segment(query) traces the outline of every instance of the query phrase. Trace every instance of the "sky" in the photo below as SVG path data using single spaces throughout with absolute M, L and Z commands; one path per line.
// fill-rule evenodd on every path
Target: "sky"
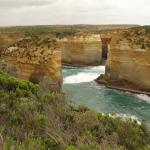
M 0 26 L 26 25 L 40 25 L 61 24 L 131 24 L 150 25 L 150 0 L 0 0 Z

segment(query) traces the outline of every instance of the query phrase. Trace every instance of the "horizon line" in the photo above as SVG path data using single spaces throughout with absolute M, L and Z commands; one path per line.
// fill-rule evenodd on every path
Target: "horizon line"
M 150 25 L 142 24 L 131 24 L 127 23 L 121 24 L 92 24 L 88 23 L 90 24 L 40 24 L 26 25 L 0 25 L 0 27 L 25 27 L 29 26 L 27 27 L 38 26 L 81 26 L 88 25 L 91 26 L 89 25 L 94 26 L 148 26 Z

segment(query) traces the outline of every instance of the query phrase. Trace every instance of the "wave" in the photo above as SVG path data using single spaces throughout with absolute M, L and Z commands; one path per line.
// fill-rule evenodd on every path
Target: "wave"
M 150 103 L 150 97 L 148 95 L 144 94 L 136 94 L 136 95 L 138 98 L 143 100 L 149 103 Z
M 71 66 L 67 66 L 63 65 L 62 68 L 63 69 L 77 69 L 78 67 Z
M 81 72 L 83 73 L 80 73 L 66 77 L 65 79 L 64 77 L 64 84 L 68 84 L 77 83 L 75 84 L 85 82 L 90 82 L 96 79 L 99 75 L 98 73 L 87 73 Z
M 104 74 L 105 72 L 105 66 L 98 66 L 94 67 L 87 68 L 86 67 L 87 71 L 92 72 L 98 72 L 100 74 Z
M 109 113 L 109 117 L 116 118 L 120 118 L 124 121 L 128 121 L 126 120 L 131 119 L 132 121 L 136 121 L 137 123 L 137 124 L 141 125 L 141 122 L 139 118 L 133 115 L 128 114 L 118 113 L 112 114 L 114 113 Z
M 105 71 L 105 66 L 94 66 L 96 67 L 91 67 L 91 70 L 101 70 Z
M 125 93 L 128 94 L 133 95 L 141 100 L 145 100 L 143 101 L 150 103 L 150 96 L 149 96 L 145 94 L 134 94 L 130 92 L 126 91 Z
M 85 82 L 90 82 L 94 80 L 98 77 L 100 76 L 98 75 L 105 73 L 105 66 L 97 66 L 93 67 L 88 67 L 82 68 L 82 71 L 81 68 L 76 68 L 78 72 L 78 73 L 68 76 L 64 78 L 64 84 L 72 84 L 77 83 L 75 84 Z

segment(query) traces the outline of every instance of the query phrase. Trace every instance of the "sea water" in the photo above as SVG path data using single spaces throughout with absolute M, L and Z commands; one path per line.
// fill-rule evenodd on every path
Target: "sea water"
M 87 106 L 92 109 L 98 112 L 116 114 L 116 116 L 127 117 L 141 121 L 141 120 L 145 121 L 149 126 L 150 124 L 150 99 L 147 95 L 141 94 L 134 94 L 127 92 L 123 92 L 106 88 L 105 86 L 97 84 L 97 83 L 93 81 L 101 74 L 104 74 L 105 70 L 105 66 L 99 66 L 95 67 L 84 67 L 80 68 L 72 67 L 63 67 L 63 91 L 67 94 L 68 98 L 68 100 L 78 105 L 82 104 Z

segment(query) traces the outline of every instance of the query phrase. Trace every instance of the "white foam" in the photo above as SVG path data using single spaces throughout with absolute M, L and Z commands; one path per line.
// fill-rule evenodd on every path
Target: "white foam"
M 98 66 L 94 67 L 88 68 L 88 71 L 92 72 L 92 71 L 96 72 L 94 71 L 101 73 L 103 73 L 104 75 L 105 71 L 105 66 Z
M 105 70 L 105 66 L 94 66 L 96 67 L 91 67 L 91 69 L 95 69 L 98 70 L 96 69 L 100 70 L 99 69 L 104 70 Z
M 69 76 L 65 78 L 64 79 L 64 84 L 70 84 L 74 83 L 78 84 L 76 83 L 89 82 L 94 80 L 100 75 L 97 73 L 86 73 L 82 72 L 84 73 L 80 73 L 70 76 Z
M 97 66 L 95 67 L 88 67 L 84 68 L 82 72 L 75 74 L 74 74 L 70 76 L 65 77 L 64 80 L 64 84 L 75 84 L 85 82 L 89 82 L 93 81 L 101 75 L 99 74 L 104 74 L 105 72 L 105 66 Z
M 144 94 L 137 94 L 136 96 L 141 99 L 149 103 L 150 103 L 150 97 L 148 95 Z
M 109 117 L 115 118 L 119 118 L 118 117 L 122 119 L 124 121 L 128 120 L 129 119 L 133 120 L 131 121 L 136 121 L 137 123 L 137 124 L 141 125 L 141 122 L 138 117 L 137 117 L 133 115 L 125 114 L 119 113 L 113 114 L 109 113 Z

